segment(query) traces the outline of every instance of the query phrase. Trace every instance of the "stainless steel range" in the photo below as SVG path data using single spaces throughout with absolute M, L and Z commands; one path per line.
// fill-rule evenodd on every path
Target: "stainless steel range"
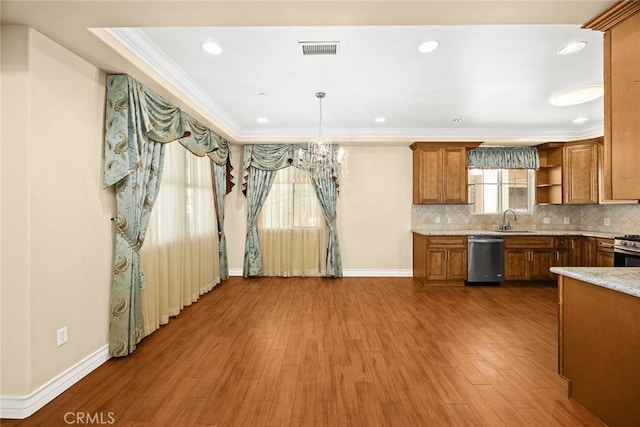
M 614 238 L 614 267 L 640 267 L 640 235 L 626 235 Z

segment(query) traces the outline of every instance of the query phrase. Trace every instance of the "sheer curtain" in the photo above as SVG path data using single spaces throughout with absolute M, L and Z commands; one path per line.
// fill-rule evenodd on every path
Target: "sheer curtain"
M 165 153 L 163 177 L 155 207 L 152 211 L 145 243 L 141 250 L 141 258 L 147 283 L 141 294 L 145 336 L 149 335 L 161 325 L 168 323 L 170 317 L 178 315 L 183 308 L 198 300 L 199 296 L 209 291 L 220 282 L 216 215 L 213 197 L 210 158 L 194 156 L 180 144 L 168 144 Z
M 326 228 L 322 208 L 315 193 L 309 172 L 293 167 L 287 167 L 277 171 L 272 185 L 258 218 L 258 227 L 262 258 L 263 275 L 287 277 L 296 276 L 319 276 L 322 272 Z

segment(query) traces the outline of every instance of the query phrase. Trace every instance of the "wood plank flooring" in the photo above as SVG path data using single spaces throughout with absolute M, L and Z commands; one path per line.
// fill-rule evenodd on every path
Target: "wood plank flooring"
M 230 278 L 144 341 L 132 356 L 108 361 L 27 420 L 2 420 L 4 426 L 65 426 L 65 413 L 101 414 L 103 420 L 119 426 L 451 426 L 602 426 L 600 422 L 566 396 L 566 384 L 557 374 L 557 308 L 555 287 L 423 287 L 411 278 L 350 278 L 334 279 Z

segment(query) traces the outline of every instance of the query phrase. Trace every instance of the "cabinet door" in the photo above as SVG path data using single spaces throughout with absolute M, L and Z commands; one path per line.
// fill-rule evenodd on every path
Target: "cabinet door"
M 549 280 L 553 279 L 553 274 L 548 270 L 553 266 L 556 256 L 556 251 L 552 249 L 538 249 L 530 251 L 529 276 L 529 280 Z
M 449 249 L 447 256 L 447 268 L 448 266 L 447 276 L 449 280 L 465 280 L 467 271 L 467 253 L 466 249 Z
M 596 263 L 597 267 L 613 267 L 614 265 L 614 256 L 613 252 L 610 252 L 598 250 L 597 252 L 596 259 Z
M 442 203 L 449 204 L 456 204 L 467 203 L 467 157 L 465 148 L 443 148 L 443 174 L 441 178 L 441 187 L 443 190 Z
M 442 203 L 442 175 L 443 165 L 441 148 L 416 148 L 413 153 L 413 204 L 437 204 Z
M 638 120 L 638 111 L 640 111 L 640 42 L 640 13 L 637 13 L 606 32 L 610 36 L 609 45 L 605 44 L 605 62 L 607 58 L 611 62 L 605 65 L 605 86 L 605 115 L 605 126 L 605 151 L 609 151 L 610 168 L 605 173 L 605 179 L 610 179 L 612 199 L 640 199 L 640 169 L 637 162 L 640 157 L 640 120 Z M 607 145 L 607 135 L 611 136 Z M 609 127 L 606 121 L 609 117 Z
M 597 266 L 597 256 L 596 254 L 597 250 L 596 243 L 596 239 L 592 237 L 583 237 L 582 245 L 583 247 L 583 266 L 589 267 L 593 267 Z
M 565 265 L 572 266 L 583 266 L 585 261 L 584 262 L 583 238 L 580 236 L 573 236 L 569 238 L 568 259 Z
M 447 249 L 436 249 L 427 249 L 426 258 L 426 280 L 447 280 Z
M 527 269 L 529 251 L 522 249 L 505 249 L 505 272 L 504 276 L 505 280 L 528 280 Z
M 566 249 L 559 248 L 554 251 L 554 256 L 552 260 L 552 266 L 561 266 L 565 267 L 570 265 L 570 257 L 571 259 L 570 250 Z
M 596 143 L 590 143 L 581 145 L 567 146 L 564 149 L 564 204 L 598 204 L 598 147 Z
M 416 233 L 413 233 L 413 277 L 420 280 L 420 281 L 424 281 L 426 277 L 426 256 L 427 240 L 427 236 Z

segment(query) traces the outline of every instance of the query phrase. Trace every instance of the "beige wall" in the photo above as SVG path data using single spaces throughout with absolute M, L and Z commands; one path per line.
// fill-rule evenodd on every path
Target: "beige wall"
M 3 26 L 2 31 L 2 87 L 3 91 L 2 128 L 2 396 L 26 395 L 107 344 L 110 277 L 113 244 L 110 218 L 116 210 L 112 190 L 104 190 L 101 185 L 105 76 L 96 68 L 35 31 L 22 27 Z M 68 326 L 68 342 L 60 347 L 56 346 L 56 329 Z
M 348 155 L 346 176 L 342 178 L 338 203 L 338 225 L 343 267 L 345 274 L 363 274 L 379 272 L 383 274 L 397 274 L 399 270 L 406 270 L 409 274 L 412 267 L 411 222 L 411 151 L 408 147 L 346 146 Z M 230 268 L 236 272 L 242 269 L 246 226 L 246 201 L 241 192 L 241 147 L 235 146 L 231 150 L 237 185 L 227 199 L 226 210 L 225 231 L 227 236 Z

